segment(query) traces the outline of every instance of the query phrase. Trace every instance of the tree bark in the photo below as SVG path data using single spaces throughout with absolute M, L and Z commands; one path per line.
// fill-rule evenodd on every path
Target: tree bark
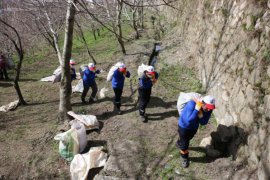
M 118 35 L 117 39 L 120 45 L 122 51 L 125 56 L 126 54 L 126 50 L 124 44 L 122 32 L 122 27 L 121 18 L 122 14 L 123 2 L 122 0 L 119 0 L 118 3 L 117 7 L 118 6 L 117 24 L 118 30 Z
M 1 33 L 3 34 L 11 41 L 15 48 L 17 52 L 19 59 L 19 61 L 17 65 L 16 71 L 16 75 L 14 79 L 14 87 L 18 96 L 19 100 L 19 104 L 24 105 L 26 105 L 27 104 L 24 99 L 19 86 L 19 80 L 21 67 L 24 56 L 24 54 L 22 46 L 21 39 L 18 32 L 15 28 L 4 21 L 0 19 L 0 22 L 11 29 L 16 34 L 17 40 L 17 41 L 8 34 L 6 33 Z
M 68 0 L 68 5 L 66 19 L 65 36 L 63 50 L 61 66 L 61 74 L 60 93 L 59 114 L 59 121 L 69 120 L 69 116 L 67 114 L 68 111 L 72 110 L 70 99 L 71 93 L 71 82 L 70 67 L 69 63 L 71 56 L 72 47 L 73 33 L 75 17 L 75 14 L 76 10 L 74 5 L 76 4 L 77 0 Z

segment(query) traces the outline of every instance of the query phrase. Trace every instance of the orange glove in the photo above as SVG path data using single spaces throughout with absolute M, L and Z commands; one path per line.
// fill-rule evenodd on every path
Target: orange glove
M 195 109 L 199 111 L 200 111 L 200 110 L 202 106 L 202 102 L 198 101 L 196 103 Z

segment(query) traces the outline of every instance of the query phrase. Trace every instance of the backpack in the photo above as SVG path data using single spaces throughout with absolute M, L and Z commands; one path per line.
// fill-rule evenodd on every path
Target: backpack
M 189 93 L 180 92 L 180 94 L 178 98 L 177 105 L 177 109 L 179 113 L 180 117 L 181 115 L 182 110 L 183 112 L 184 107 L 188 101 L 189 102 L 191 100 L 196 99 L 200 100 L 202 98 L 201 94 L 193 92 Z

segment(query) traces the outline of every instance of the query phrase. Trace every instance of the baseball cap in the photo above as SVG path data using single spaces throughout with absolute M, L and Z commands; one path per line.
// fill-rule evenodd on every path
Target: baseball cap
M 155 74 L 154 67 L 152 66 L 148 66 L 146 69 L 147 73 L 150 74 Z
M 206 106 L 206 108 L 210 109 L 211 110 L 215 109 L 215 98 L 212 96 L 208 95 L 204 97 L 202 98 L 204 99 L 202 99 Z
M 88 66 L 89 69 L 91 70 L 95 70 L 95 64 L 93 63 L 89 63 Z
M 126 70 L 126 65 L 123 63 L 122 62 L 119 66 L 119 68 L 118 68 L 120 72 L 125 72 Z

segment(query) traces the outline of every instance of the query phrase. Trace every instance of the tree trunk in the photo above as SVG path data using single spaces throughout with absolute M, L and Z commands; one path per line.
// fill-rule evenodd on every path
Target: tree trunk
M 100 29 L 98 27 L 97 30 L 98 37 L 100 37 Z
M 92 32 L 95 40 L 97 40 L 96 33 L 95 29 L 93 28 L 92 27 Z
M 19 61 L 17 65 L 16 74 L 15 78 L 14 79 L 14 87 L 17 93 L 19 100 L 19 104 L 25 105 L 27 104 L 24 99 L 21 92 L 18 81 L 19 81 L 20 72 L 23 59 L 23 52 L 20 52 L 19 57 Z
M 59 115 L 59 120 L 61 121 L 68 120 L 69 118 L 68 114 L 66 113 L 72 109 L 70 100 L 71 92 L 71 82 L 70 67 L 69 63 L 71 56 L 72 47 L 73 33 L 74 26 L 75 14 L 76 10 L 74 4 L 76 4 L 77 0 L 69 0 L 68 3 L 67 13 L 66 18 L 65 37 L 64 42 L 62 59 L 61 68 L 61 75 L 60 94 Z
M 16 71 L 16 75 L 14 79 L 14 87 L 17 93 L 19 100 L 19 104 L 25 105 L 27 104 L 24 99 L 21 92 L 18 81 L 19 81 L 21 67 L 24 56 L 24 54 L 22 46 L 21 39 L 18 32 L 14 27 L 10 25 L 6 22 L 0 19 L 0 22 L 6 26 L 12 29 L 12 31 L 16 34 L 17 40 L 16 40 L 13 38 L 8 34 L 4 32 L 1 33 L 3 34 L 11 41 L 15 48 L 19 58 L 19 62 L 18 62 Z
M 136 15 L 137 11 L 136 10 L 132 12 L 133 23 L 133 27 L 136 33 L 135 39 L 139 39 L 139 33 L 137 25 Z
M 122 0 L 120 0 L 118 3 L 118 8 L 117 23 L 118 31 L 118 35 L 117 39 L 120 45 L 122 51 L 125 56 L 126 54 L 126 52 L 123 39 L 122 30 L 121 20 L 122 12 L 123 4 Z

